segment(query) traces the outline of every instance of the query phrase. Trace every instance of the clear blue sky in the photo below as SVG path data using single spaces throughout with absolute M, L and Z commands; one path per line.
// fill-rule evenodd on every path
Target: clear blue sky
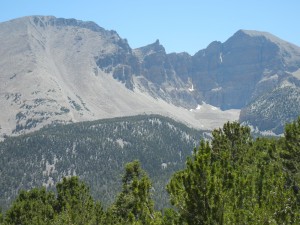
M 152 43 L 158 38 L 165 48 L 167 52 L 180 52 L 185 51 L 192 54 L 199 50 L 204 48 L 211 42 L 215 40 L 224 42 L 239 29 L 247 29 L 265 31 L 269 32 L 283 39 L 300 46 L 300 0 L 223 0 L 148 0 L 108 0 L 104 1 L 98 0 L 46 0 L 42 1 L 34 0 L 3 0 L 0 4 L 0 22 L 6 21 L 14 18 L 31 15 L 52 15 L 57 17 L 74 18 L 81 20 L 93 21 L 102 27 L 109 30 L 116 30 L 122 38 L 126 38 L 132 48 L 140 47 Z

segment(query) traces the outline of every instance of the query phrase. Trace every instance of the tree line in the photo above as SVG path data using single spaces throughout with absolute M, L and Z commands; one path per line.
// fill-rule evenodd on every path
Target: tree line
M 37 188 L 27 191 L 21 191 L 8 210 L 0 215 L 1 224 L 133 224 L 200 224 L 240 224 L 300 224 L 300 191 L 300 116 L 295 122 L 286 125 L 284 136 L 280 138 L 265 138 L 261 137 L 254 139 L 251 135 L 249 127 L 243 126 L 236 122 L 224 124 L 223 128 L 217 129 L 212 132 L 212 141 L 206 141 L 202 140 L 191 156 L 187 158 L 185 168 L 173 174 L 166 188 L 170 199 L 171 207 L 159 211 L 155 209 L 152 193 L 152 183 L 146 172 L 142 168 L 139 161 L 133 161 L 126 164 L 122 179 L 122 187 L 114 202 L 104 210 L 101 203 L 94 200 L 87 185 L 77 177 L 65 177 L 56 186 L 56 191 L 48 191 L 44 188 Z

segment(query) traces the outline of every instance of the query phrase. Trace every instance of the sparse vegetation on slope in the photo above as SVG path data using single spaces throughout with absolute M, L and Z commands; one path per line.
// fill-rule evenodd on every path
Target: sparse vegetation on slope
M 138 158 L 153 181 L 155 199 L 158 207 L 162 208 L 167 202 L 167 197 L 165 186 L 172 173 L 183 168 L 186 156 L 190 155 L 192 149 L 197 146 L 203 133 L 167 118 L 155 115 L 151 116 L 143 115 L 140 116 L 110 119 L 66 125 L 55 125 L 27 135 L 8 138 L 0 144 L 0 168 L 1 174 L 0 187 L 1 205 L 5 206 L 15 197 L 20 189 L 28 189 L 43 185 L 50 189 L 65 176 L 78 176 L 88 184 L 94 197 L 101 200 L 104 205 L 110 204 L 120 188 L 120 174 L 125 164 Z
M 3 219 L 0 214 L 2 224 L 133 224 L 137 225 L 148 224 L 158 225 L 179 224 L 198 225 L 207 224 L 237 224 L 300 224 L 300 195 L 299 191 L 300 179 L 300 163 L 299 159 L 300 147 L 300 117 L 296 121 L 286 126 L 284 137 L 280 139 L 252 138 L 250 134 L 250 129 L 237 123 L 227 123 L 221 128 L 213 131 L 213 139 L 209 142 L 202 140 L 199 147 L 194 149 L 193 155 L 187 158 L 185 168 L 173 174 L 167 186 L 171 202 L 175 209 L 166 208 L 161 212 L 154 209 L 151 194 L 152 184 L 146 172 L 142 169 L 139 161 L 134 161 L 125 165 L 125 171 L 122 177 L 122 188 L 111 206 L 104 210 L 100 202 L 96 202 L 92 197 L 87 186 L 76 177 L 65 178 L 56 185 L 57 194 L 51 191 L 47 191 L 43 188 L 36 188 L 29 191 L 21 191 L 12 205 L 6 212 Z M 36 206 L 42 202 L 42 207 Z

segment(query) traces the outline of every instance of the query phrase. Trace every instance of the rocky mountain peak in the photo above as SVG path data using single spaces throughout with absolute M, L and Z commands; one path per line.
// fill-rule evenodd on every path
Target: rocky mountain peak
M 268 32 L 253 30 L 244 30 L 242 29 L 238 31 L 232 36 L 240 36 L 245 35 L 254 38 L 260 38 L 265 39 L 279 45 L 282 45 L 283 43 L 287 43 L 287 42 Z
M 275 39 L 275 38 L 279 39 L 277 37 L 273 35 L 268 32 L 253 30 L 251 30 L 241 29 L 237 31 L 233 36 L 239 36 L 246 35 L 254 37 L 271 37 Z
M 249 47 L 260 51 L 266 52 L 270 52 L 269 57 L 273 59 L 277 58 L 278 61 L 280 61 L 282 70 L 286 70 L 292 72 L 299 68 L 300 64 L 299 65 L 300 59 L 300 47 L 279 38 L 271 33 L 253 30 L 239 30 L 230 38 L 224 43 L 225 49 L 226 47 L 229 49 L 238 47 L 241 48 L 244 46 L 244 48 Z
M 153 43 L 148 45 L 147 45 L 143 47 L 138 48 L 134 50 L 136 54 L 139 58 L 143 58 L 147 56 L 155 53 L 159 53 L 166 54 L 165 49 L 160 43 L 158 39 Z
M 1 70 L 0 81 L 0 96 L 2 101 L 0 106 L 4 109 L 1 115 L 1 133 L 21 133 L 25 130 L 34 129 L 53 122 L 78 121 L 137 114 L 149 111 L 169 114 L 176 118 L 184 116 L 178 114 L 174 107 L 183 107 L 185 117 L 192 121 L 193 125 L 199 122 L 191 110 L 195 109 L 204 102 L 225 111 L 233 109 L 239 111 L 254 101 L 257 97 L 271 91 L 285 82 L 289 82 L 298 87 L 294 80 L 300 78 L 300 48 L 292 44 L 282 40 L 266 32 L 239 30 L 225 42 L 214 41 L 205 49 L 201 50 L 192 56 L 186 53 L 178 53 L 167 54 L 162 44 L 157 39 L 154 43 L 132 50 L 126 39 L 122 39 L 115 31 L 107 31 L 93 22 L 86 22 L 74 19 L 57 18 L 52 16 L 31 16 L 0 23 L 0 66 Z
M 70 26 L 76 27 L 89 29 L 89 30 L 97 32 L 107 32 L 106 30 L 98 25 L 94 22 L 90 21 L 85 21 L 77 20 L 72 18 L 68 19 L 64 18 L 57 18 L 53 16 L 32 16 L 28 17 L 29 20 L 34 22 L 35 24 L 43 27 L 48 25 L 53 26 L 61 27 Z M 112 34 L 116 34 L 116 32 L 112 31 L 107 31 Z

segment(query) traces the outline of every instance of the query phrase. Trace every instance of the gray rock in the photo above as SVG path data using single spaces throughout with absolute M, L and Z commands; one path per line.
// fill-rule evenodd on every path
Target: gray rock
M 279 91 L 281 87 L 299 89 L 300 69 L 300 48 L 265 32 L 240 30 L 223 43 L 214 40 L 206 49 L 198 51 L 193 57 L 187 53 L 167 53 L 158 40 L 151 44 L 132 50 L 126 39 L 122 39 L 115 31 L 108 31 L 91 22 L 45 16 L 33 16 L 0 23 L 0 63 L 1 73 L 0 78 L 1 98 L 0 105 L 4 110 L 0 115 L 2 119 L 1 132 L 12 133 L 12 127 L 20 133 L 32 119 L 37 122 L 31 127 L 38 128 L 53 122 L 79 121 L 152 112 L 169 115 L 176 118 L 180 118 L 195 126 L 200 126 L 199 120 L 204 120 L 198 115 L 206 116 L 205 121 L 220 121 L 221 115 L 216 118 L 200 109 L 195 116 L 193 110 L 203 103 L 205 109 L 210 108 L 207 103 L 222 110 L 242 109 L 241 122 L 257 124 L 259 117 L 264 113 L 262 109 L 272 102 L 267 101 L 262 106 L 260 97 L 265 96 L 266 99 L 273 99 L 273 95 L 290 93 L 291 91 Z M 292 116 L 272 117 L 269 128 L 273 129 L 276 123 L 281 124 L 295 116 L 295 112 Z M 37 105 L 36 99 L 47 99 Z M 253 105 L 257 106 L 255 111 L 251 110 Z M 14 115 L 25 115 L 20 118 Z M 13 112 L 13 116 L 9 116 L 9 112 Z M 20 96 L 17 100 L 14 96 Z M 224 113 L 218 109 L 218 113 Z

